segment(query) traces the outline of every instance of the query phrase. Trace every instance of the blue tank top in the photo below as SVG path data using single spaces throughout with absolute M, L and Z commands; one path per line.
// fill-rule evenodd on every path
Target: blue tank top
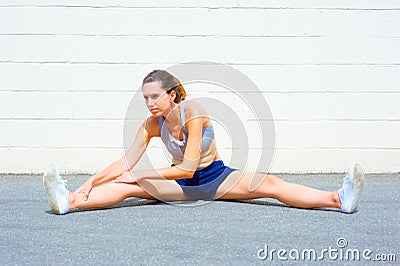
M 160 116 L 158 120 L 160 131 L 161 138 L 167 149 L 172 156 L 178 159 L 182 160 L 184 156 L 188 138 L 188 132 L 185 125 L 186 120 L 184 108 L 184 100 L 180 104 L 180 114 L 182 125 L 183 136 L 183 140 L 178 140 L 172 136 L 167 127 L 166 123 L 164 123 L 165 119 L 164 117 Z M 213 127 L 211 124 L 210 126 L 202 129 L 202 146 L 201 153 L 207 150 L 213 141 L 214 139 L 214 132 Z

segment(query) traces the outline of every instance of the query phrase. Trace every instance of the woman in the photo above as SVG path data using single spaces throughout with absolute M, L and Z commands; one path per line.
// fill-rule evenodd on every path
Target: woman
M 315 189 L 283 181 L 276 176 L 237 170 L 224 165 L 215 145 L 212 123 L 205 110 L 198 104 L 185 100 L 186 92 L 179 80 L 166 71 L 156 70 L 147 75 L 143 80 L 142 89 L 144 99 L 151 116 L 145 120 L 138 131 L 133 143 L 125 155 L 102 171 L 92 176 L 80 187 L 74 192 L 69 192 L 65 186 L 65 182 L 58 173 L 54 165 L 50 166 L 44 174 L 44 185 L 51 209 L 58 214 L 64 214 L 71 210 L 78 208 L 100 208 L 110 206 L 120 202 L 129 197 L 170 201 L 230 199 L 245 200 L 259 198 L 274 198 L 291 206 L 302 208 L 337 208 L 346 213 L 351 213 L 357 210 L 360 196 L 364 183 L 362 168 L 356 164 L 351 167 L 350 171 L 343 180 L 343 185 L 338 191 L 330 192 Z M 172 167 L 135 171 L 134 168 L 142 156 L 149 142 L 152 137 L 161 137 L 167 149 L 172 154 L 173 162 Z M 249 185 L 254 175 L 263 182 L 254 190 L 249 190 Z

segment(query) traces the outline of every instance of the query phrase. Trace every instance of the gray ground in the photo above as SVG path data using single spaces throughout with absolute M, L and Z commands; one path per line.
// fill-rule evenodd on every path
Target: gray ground
M 342 259 L 340 254 L 356 249 L 361 252 L 360 265 L 376 264 L 362 259 L 362 252 L 366 249 L 373 250 L 369 257 L 373 258 L 378 254 L 396 254 L 396 260 L 385 264 L 400 264 L 400 228 L 399 201 L 400 179 L 398 173 L 382 175 L 367 175 L 365 188 L 359 212 L 350 215 L 331 210 L 308 210 L 286 207 L 269 198 L 250 202 L 214 202 L 197 206 L 187 207 L 131 198 L 113 208 L 91 211 L 80 211 L 61 216 L 51 214 L 42 186 L 41 176 L 0 174 L 0 201 L 1 207 L 0 218 L 0 265 L 29 264 L 149 264 L 214 264 L 245 265 L 280 264 L 339 264 L 356 262 Z M 282 179 L 326 190 L 336 190 L 340 186 L 342 175 L 282 175 Z M 324 259 L 316 262 L 308 259 L 296 262 L 288 256 L 296 256 L 296 249 L 301 254 L 304 250 L 315 249 L 319 258 L 324 249 L 328 249 L 324 254 Z M 68 176 L 70 190 L 76 189 L 88 176 L 81 175 Z M 268 246 L 268 257 L 264 260 L 260 260 L 257 255 L 258 251 Z M 285 249 L 288 253 L 280 254 L 289 261 L 280 260 L 276 252 L 271 254 L 272 249 Z M 346 238 L 347 246 L 341 249 L 337 244 L 338 238 Z M 258 254 L 265 257 L 266 253 L 262 251 Z

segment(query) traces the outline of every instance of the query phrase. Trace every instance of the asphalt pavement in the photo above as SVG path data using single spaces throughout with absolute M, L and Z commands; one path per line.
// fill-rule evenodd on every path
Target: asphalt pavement
M 359 211 L 353 214 L 346 214 L 333 210 L 311 210 L 288 207 L 272 199 L 262 199 L 250 201 L 231 201 L 199 202 L 195 204 L 174 204 L 130 198 L 111 208 L 87 211 L 75 211 L 62 216 L 51 214 L 42 185 L 42 176 L 35 175 L 0 174 L 0 265 L 58 265 L 62 264 L 83 265 L 236 265 L 295 264 L 329 265 L 344 264 L 373 265 L 377 264 L 400 265 L 400 218 L 399 205 L 400 178 L 398 173 L 366 175 L 366 184 Z M 337 190 L 340 186 L 343 174 L 315 174 L 311 175 L 280 175 L 285 180 L 326 190 Z M 89 175 L 68 175 L 70 190 L 76 189 Z

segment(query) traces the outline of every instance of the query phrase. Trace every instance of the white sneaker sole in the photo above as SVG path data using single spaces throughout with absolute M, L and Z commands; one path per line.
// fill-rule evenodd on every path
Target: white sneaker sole
M 65 214 L 61 212 L 60 204 L 57 200 L 56 190 L 57 192 L 57 176 L 58 174 L 56 168 L 54 164 L 53 164 L 48 167 L 48 168 L 44 174 L 43 179 L 43 183 L 47 197 L 51 210 L 57 214 Z
M 351 207 L 348 213 L 353 213 L 353 212 L 357 211 L 358 206 L 360 201 L 360 197 L 364 187 L 364 176 L 363 171 L 360 165 L 358 164 L 353 164 L 351 168 L 350 174 L 352 177 L 352 183 L 353 187 L 352 196 L 352 202 Z

